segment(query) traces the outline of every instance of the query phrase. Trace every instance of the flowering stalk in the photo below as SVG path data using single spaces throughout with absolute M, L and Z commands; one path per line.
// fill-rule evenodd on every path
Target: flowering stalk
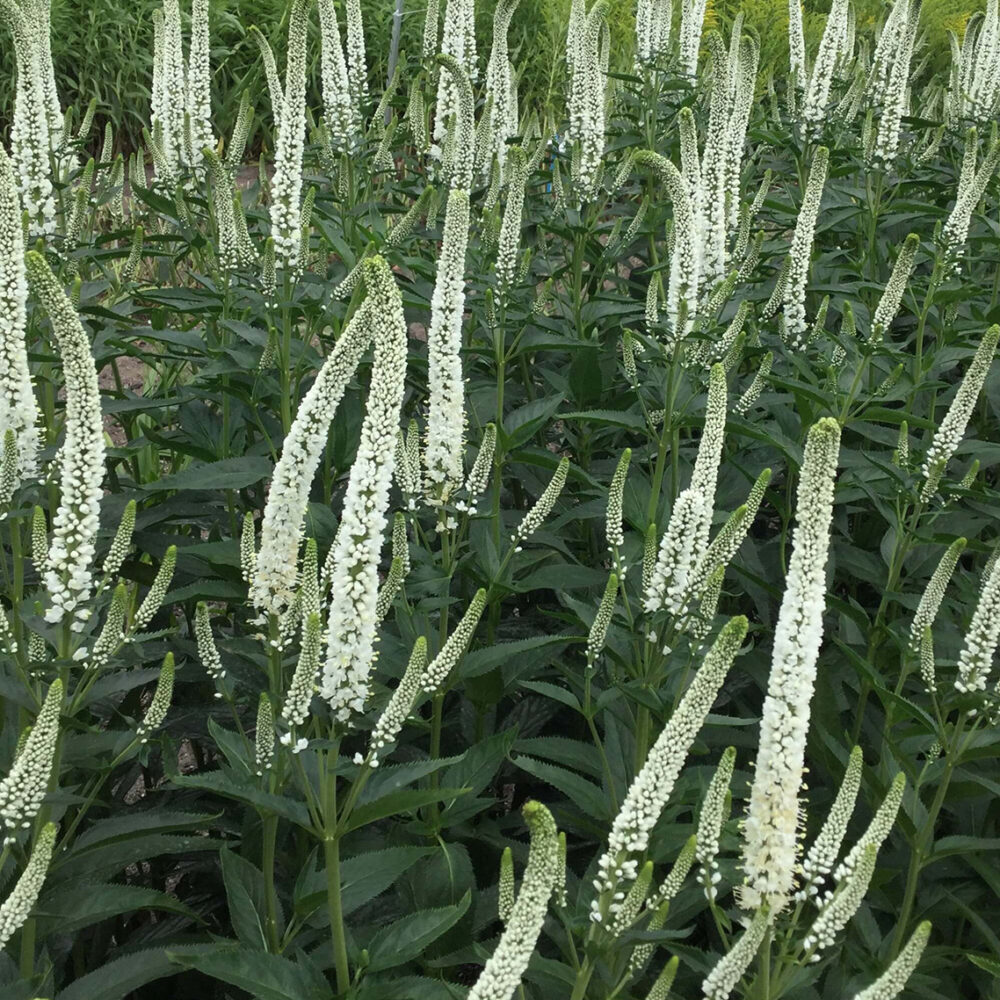
M 3 276 L 0 286 L 0 437 L 5 437 L 9 430 L 16 436 L 18 479 L 34 476 L 37 470 L 39 445 L 38 412 L 29 367 L 25 340 L 26 328 L 27 281 L 24 260 L 24 246 L 20 203 L 10 161 L 4 150 L 0 147 L 0 272 Z
M 82 606 L 90 596 L 104 466 L 104 436 L 97 373 L 91 350 L 90 339 L 71 303 L 42 255 L 32 250 L 26 257 L 27 276 L 49 315 L 63 364 L 66 399 L 65 437 L 61 452 L 60 504 L 53 519 L 53 529 L 44 578 L 52 604 L 45 616 L 48 622 L 61 622 L 71 618 L 73 631 L 81 630 L 89 612 Z
M 834 486 L 840 439 L 840 426 L 833 418 L 823 418 L 809 430 L 798 491 L 792 554 L 775 632 L 770 679 L 763 709 L 758 758 L 744 830 L 743 864 L 748 883 L 742 887 L 741 906 L 755 909 L 766 903 L 773 909 L 783 908 L 793 888 L 800 814 L 799 791 L 802 781 L 809 713 L 822 634 L 825 599 L 825 573 L 832 516 Z
M 292 0 L 289 22 L 289 31 L 284 94 L 277 126 L 274 173 L 271 186 L 271 232 L 279 265 L 291 273 L 297 271 L 301 264 L 302 223 L 301 216 L 302 164 L 306 125 L 306 50 L 309 0 Z
M 18 831 L 28 829 L 41 808 L 43 799 L 47 791 L 54 762 L 59 731 L 59 720 L 63 697 L 63 682 L 57 678 L 50 686 L 26 741 L 18 753 L 10 771 L 0 782 L 0 818 L 5 829 L 4 845 L 14 843 Z
M 380 256 L 366 263 L 365 278 L 372 304 L 371 317 L 375 358 L 366 414 L 359 445 L 346 490 L 340 525 L 324 569 L 324 578 L 329 581 L 331 595 L 321 693 L 330 703 L 337 719 L 346 722 L 353 713 L 362 711 L 367 698 L 374 651 L 378 589 L 378 567 L 387 512 L 406 368 L 407 330 L 400 295 L 390 268 Z
M 324 107 L 323 120 L 334 152 L 342 152 L 350 149 L 358 134 L 361 122 L 358 106 L 353 99 L 347 64 L 344 53 L 334 0 L 318 0 L 321 44 L 321 78 Z
M 462 345 L 462 325 L 465 301 L 465 264 L 469 230 L 469 196 L 467 190 L 455 187 L 449 194 L 441 249 L 431 306 L 431 318 L 427 333 L 429 402 L 426 445 L 424 451 L 424 486 L 429 501 L 442 503 L 462 484 L 464 477 L 464 440 L 466 424 L 464 385 L 460 352 Z
M 646 850 L 650 835 L 667 801 L 693 742 L 745 637 L 748 623 L 745 617 L 735 617 L 724 626 L 662 733 L 650 750 L 645 763 L 633 781 L 612 827 L 607 848 L 598 865 L 599 898 L 592 901 L 590 917 L 593 921 L 602 922 L 618 909 L 614 897 L 620 882 L 633 880 L 637 874 L 637 856 Z
M 674 342 L 683 339 L 696 313 L 701 263 L 701 251 L 688 184 L 672 162 L 654 152 L 642 151 L 634 155 L 637 166 L 647 166 L 653 170 L 667 189 L 667 193 L 673 205 L 674 219 L 674 240 L 667 297 L 667 315 Z
M 993 325 L 985 334 L 944 418 L 935 432 L 921 469 L 925 480 L 919 498 L 925 502 L 934 496 L 949 460 L 958 448 L 963 436 L 979 395 L 990 369 L 1000 336 L 1000 325 Z
M 521 811 L 531 833 L 531 847 L 521 886 L 505 929 L 495 950 L 468 995 L 468 1000 L 508 1000 L 518 985 L 531 957 L 548 909 L 548 904 L 558 877 L 559 857 L 557 828 L 550 812 L 537 801 L 528 801 Z
M 793 347 L 802 347 L 807 333 L 805 298 L 815 229 L 829 162 L 829 150 L 821 145 L 815 152 L 788 256 L 789 270 L 783 296 L 785 327 L 785 335 Z M 797 6 L 799 0 L 789 0 L 792 5 Z
M 0 906 L 0 949 L 4 946 L 28 918 L 38 898 L 46 876 L 55 844 L 57 829 L 55 823 L 48 823 L 42 829 L 36 840 L 27 864 L 10 894 Z
M 903 949 L 886 970 L 873 984 L 857 994 L 853 1000 L 892 1000 L 900 994 L 919 962 L 927 943 L 931 930 L 931 922 L 923 921 L 918 926 Z

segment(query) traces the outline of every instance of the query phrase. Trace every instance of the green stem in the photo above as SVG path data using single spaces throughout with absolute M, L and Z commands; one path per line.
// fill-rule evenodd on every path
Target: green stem
M 331 940 L 335 964 L 337 989 L 339 994 L 346 994 L 351 984 L 344 926 L 340 866 L 340 846 L 337 825 L 337 799 L 336 750 L 327 751 L 325 763 L 326 771 L 323 790 L 324 834 L 323 843 L 326 874 L 328 908 L 330 920 Z

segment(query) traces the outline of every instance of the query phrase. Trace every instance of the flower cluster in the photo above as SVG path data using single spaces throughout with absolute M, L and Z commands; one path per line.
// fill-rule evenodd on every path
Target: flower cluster
M 524 150 L 518 146 L 510 149 L 508 175 L 509 179 L 507 199 L 500 231 L 495 268 L 498 289 L 502 298 L 506 296 L 514 283 L 517 275 L 518 252 L 520 243 L 527 165 Z
M 757 908 L 765 902 L 776 910 L 784 906 L 793 887 L 800 816 L 799 790 L 802 783 L 805 748 L 818 654 L 822 637 L 825 600 L 825 575 L 841 429 L 833 418 L 823 418 L 809 430 L 798 490 L 793 545 L 784 594 L 775 629 L 772 663 L 760 730 L 759 751 L 744 830 L 743 864 L 748 883 L 742 887 L 741 902 L 745 908 Z
M 822 828 L 812 844 L 802 864 L 803 886 L 798 898 L 815 895 L 818 891 L 817 884 L 833 870 L 854 809 L 862 775 L 863 759 L 860 747 L 853 747 L 843 779 Z
M 829 150 L 821 145 L 815 152 L 788 256 L 789 268 L 783 295 L 785 335 L 792 347 L 802 347 L 808 331 L 805 306 L 806 292 L 814 235 L 829 162 Z M 791 0 L 792 5 L 797 5 L 798 0 Z
M 985 334 L 944 418 L 937 429 L 926 454 L 922 469 L 925 480 L 920 494 L 921 500 L 926 502 L 934 496 L 949 460 L 958 448 L 990 369 L 1000 336 L 1000 325 L 993 325 Z
M 915 653 L 919 650 L 925 630 L 932 626 L 942 603 L 946 589 L 959 559 L 967 544 L 967 539 L 960 537 L 953 541 L 941 558 L 922 595 L 912 622 L 909 635 L 909 648 L 911 653 Z
M 728 747 L 724 752 L 703 799 L 695 839 L 695 857 L 701 867 L 700 877 L 707 897 L 710 901 L 716 898 L 716 885 L 720 880 L 716 858 L 723 825 L 728 817 L 728 807 L 730 788 L 736 757 L 735 747 Z
M 531 848 L 520 891 L 511 911 L 509 920 L 497 946 L 468 995 L 468 1000 L 509 1000 L 526 969 L 542 926 L 557 878 L 560 861 L 556 825 L 549 811 L 538 802 L 530 801 L 523 807 L 522 813 L 531 833 Z
M 35 22 L 40 4 L 19 5 L 11 0 L 0 5 L 0 16 L 7 24 L 13 37 L 17 76 L 13 117 L 11 125 L 11 159 L 23 206 L 29 217 L 29 236 L 44 236 L 54 232 L 56 207 L 53 187 L 50 177 L 50 154 L 52 150 L 52 126 L 55 122 L 61 130 L 61 114 L 57 109 L 54 117 L 46 98 L 46 82 L 48 77 L 43 66 L 43 49 L 48 50 L 49 42 L 47 23 L 40 32 Z
M 426 443 L 424 451 L 425 488 L 429 499 L 442 502 L 464 481 L 464 440 L 466 424 L 464 385 L 461 356 L 463 318 L 465 302 L 465 263 L 469 232 L 469 195 L 467 190 L 453 188 L 448 197 L 441 249 L 431 305 L 431 318 L 427 333 L 429 404 Z
M 29 281 L 49 315 L 63 364 L 66 404 L 65 437 L 61 452 L 60 504 L 53 518 L 53 529 L 44 577 L 52 604 L 46 613 L 46 620 L 55 623 L 72 616 L 74 630 L 82 629 L 89 612 L 83 605 L 90 595 L 104 466 L 105 445 L 97 373 L 88 336 L 72 304 L 41 254 L 33 251 L 27 255 L 26 264 Z
M 755 956 L 762 942 L 769 923 L 769 917 L 766 909 L 758 909 L 749 925 L 739 939 L 719 961 L 702 983 L 702 991 L 706 1000 L 727 1000 Z
M 375 357 L 364 423 L 345 495 L 340 525 L 327 559 L 323 575 L 331 587 L 321 691 L 340 721 L 347 721 L 353 713 L 364 710 L 374 653 L 378 588 L 378 566 L 384 533 L 406 369 L 406 326 L 400 294 L 391 271 L 381 256 L 366 262 L 365 282 L 369 292 L 371 329 Z
M 420 682 L 427 665 L 427 643 L 425 637 L 419 637 L 415 643 L 403 675 L 372 731 L 369 747 L 369 759 L 374 767 L 377 763 L 379 754 L 385 746 L 394 742 L 412 709 L 420 687 Z
M 608 900 L 620 882 L 635 879 L 637 872 L 637 861 L 632 856 L 645 850 L 651 833 L 668 799 L 692 744 L 745 637 L 748 623 L 745 617 L 735 617 L 723 627 L 668 723 L 649 752 L 645 763 L 633 781 L 612 826 L 607 849 L 599 862 L 595 884 L 603 898 L 592 900 L 591 919 L 599 922 L 617 910 L 617 904 Z
M 954 264 L 967 238 L 973 212 L 985 193 L 988 184 L 1000 162 L 1000 139 L 992 143 L 981 165 L 976 169 L 978 137 L 977 129 L 973 128 L 968 131 L 955 204 L 941 232 L 941 241 L 944 254 L 949 264 Z
M 581 200 L 588 201 L 595 194 L 605 144 L 606 114 L 605 74 L 601 65 L 601 35 L 609 10 L 609 0 L 597 0 L 578 28 L 572 67 L 572 79 L 568 96 L 569 134 L 578 147 L 574 159 L 574 178 Z
M 639 65 L 654 63 L 666 56 L 669 52 L 671 37 L 673 6 L 669 0 L 638 0 L 636 11 L 636 58 Z
M 137 729 L 137 737 L 142 744 L 147 743 L 151 734 L 162 725 L 170 706 L 173 690 L 175 670 L 173 653 L 168 652 L 161 667 L 152 698 L 145 714 Z
M 874 983 L 856 995 L 854 1000 L 892 1000 L 900 994 L 919 962 L 928 941 L 932 924 L 928 921 L 923 921 L 917 927 L 903 948 L 886 970 Z
M 482 168 L 487 171 L 494 158 L 503 172 L 508 152 L 507 140 L 518 133 L 518 109 L 517 86 L 510 62 L 507 37 L 511 19 L 520 0 L 499 0 L 494 11 L 492 45 L 486 72 L 485 91 L 491 99 L 486 111 L 487 121 L 483 124 L 485 141 L 480 148 L 477 143 L 477 157 Z M 520 225 L 520 211 L 518 217 L 518 230 Z
M 589 632 L 586 648 L 586 656 L 588 667 L 592 667 L 604 648 L 607 633 L 614 611 L 618 588 L 618 577 L 612 572 L 609 577 L 600 603 Z
M 822 120 L 827 110 L 831 86 L 838 63 L 851 54 L 845 51 L 848 34 L 849 6 L 847 0 L 835 0 L 830 9 L 818 50 L 808 82 L 803 105 L 803 119 L 814 126 Z
M 36 840 L 27 864 L 10 894 L 0 906 L 0 949 L 4 946 L 29 917 L 39 895 L 45 879 L 51 859 L 58 829 L 54 823 L 48 823 L 41 830 Z
M 433 694 L 444 684 L 466 649 L 478 624 L 487 603 L 487 592 L 481 588 L 474 596 L 462 618 L 448 637 L 438 654 L 430 661 L 420 678 L 420 686 L 425 693 Z
M 59 731 L 59 719 L 63 697 L 63 682 L 57 679 L 50 686 L 33 725 L 8 774 L 0 783 L 0 817 L 6 830 L 4 843 L 9 844 L 14 841 L 17 831 L 28 828 L 41 807 L 50 779 Z
M 275 146 L 274 173 L 271 184 L 271 230 L 277 261 L 285 269 L 293 273 L 301 267 L 302 221 L 301 213 L 302 167 L 306 127 L 306 49 L 309 0 L 293 0 L 290 14 L 285 83 L 280 113 L 275 109 L 278 120 Z
M 996 559 L 983 581 L 979 598 L 958 661 L 958 675 L 955 682 L 956 689 L 963 694 L 985 690 L 986 679 L 1000 640 L 1000 559 Z
M 15 434 L 17 449 L 17 472 L 20 477 L 30 477 L 36 474 L 39 445 L 38 409 L 34 396 L 25 340 L 27 291 L 20 201 L 11 164 L 4 150 L 0 147 L 0 437 L 11 431 Z
M 560 461 L 549 483 L 530 510 L 525 514 L 512 537 L 512 541 L 518 543 L 533 534 L 542 524 L 551 512 L 565 484 L 569 468 L 569 459 L 564 457 Z
M 474 0 L 446 0 L 441 47 L 441 54 L 453 58 L 471 80 L 476 79 L 476 43 L 474 25 Z M 460 85 L 454 74 L 443 68 L 439 76 L 436 104 L 434 139 L 439 144 L 443 142 L 455 116 L 459 113 L 460 96 L 459 89 Z M 424 44 L 426 48 L 429 40 L 431 16 L 429 11 L 425 26 Z M 473 159 L 472 147 L 462 153 Z M 437 18 L 433 17 L 434 34 L 437 35 Z M 434 0 L 435 11 L 439 6 L 439 0 Z
M 889 280 L 872 317 L 872 331 L 878 328 L 887 333 L 899 309 L 906 286 L 914 267 L 916 253 L 920 244 L 919 235 L 911 233 L 906 238 L 895 263 Z
M 295 418 L 285 438 L 282 453 L 275 467 L 261 525 L 261 536 L 251 588 L 251 597 L 256 607 L 273 614 L 280 614 L 291 604 L 298 580 L 298 556 L 311 483 L 322 457 L 330 426 L 346 387 L 370 341 L 375 320 L 375 304 L 370 296 L 364 301 L 345 328 L 323 364 L 312 386 L 300 404 Z

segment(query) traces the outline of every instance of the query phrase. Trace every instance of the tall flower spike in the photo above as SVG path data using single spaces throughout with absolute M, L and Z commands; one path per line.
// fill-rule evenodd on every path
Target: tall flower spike
M 794 886 L 798 832 L 801 812 L 799 794 L 802 781 L 808 723 L 822 633 L 826 586 L 825 579 L 841 428 L 835 418 L 822 418 L 809 430 L 798 488 L 793 548 L 775 631 L 771 670 L 760 729 L 759 751 L 744 830 L 743 865 L 748 883 L 742 887 L 740 905 L 755 909 L 765 903 L 778 910 L 784 906 Z
M 902 992 L 909 978 L 918 965 L 929 938 L 932 927 L 930 921 L 923 921 L 917 927 L 902 950 L 882 975 L 870 986 L 855 995 L 854 1000 L 893 1000 Z
M 767 352 L 758 367 L 753 379 L 733 408 L 738 415 L 745 416 L 758 400 L 767 382 L 773 362 L 773 352 Z
M 805 303 L 806 291 L 816 224 L 828 169 L 829 153 L 827 147 L 820 146 L 814 153 L 809 175 L 788 256 L 789 270 L 783 297 L 786 336 L 793 347 L 801 347 L 808 332 Z M 797 5 L 799 0 L 790 0 L 791 5 Z
M 225 677 L 225 671 L 212 634 L 209 611 L 205 602 L 199 602 L 196 607 L 195 626 L 195 637 L 199 658 L 206 671 L 214 682 L 218 685 Z M 216 697 L 222 697 L 217 691 Z
M 869 886 L 874 870 L 878 847 L 874 844 L 867 844 L 860 856 L 855 867 L 831 895 L 827 897 L 803 942 L 803 947 L 815 958 L 816 953 L 833 945 L 837 934 L 844 928 L 860 907 Z
M 814 126 L 822 120 L 827 110 L 832 82 L 847 30 L 848 0 L 835 0 L 830 9 L 824 30 L 810 76 L 803 104 L 803 119 Z
M 706 404 L 705 421 L 690 484 L 690 488 L 701 498 L 700 515 L 694 538 L 695 551 L 700 554 L 707 545 L 714 509 L 717 480 L 724 438 L 727 413 L 727 391 L 726 374 L 722 365 L 716 364 L 711 368 Z
M 347 67 L 350 91 L 355 107 L 362 109 L 367 104 L 368 94 L 366 53 L 361 5 L 360 0 L 346 0 L 346 33 Z
M 508 154 L 507 140 L 518 133 L 516 82 L 511 71 L 507 37 L 512 17 L 520 0 L 499 0 L 494 11 L 492 45 L 486 73 L 486 84 L 485 91 L 492 99 L 488 111 L 489 118 L 486 134 L 487 141 L 482 149 L 477 149 L 477 155 L 480 165 L 487 168 L 495 156 L 502 171 Z
M 515 884 L 513 860 L 510 846 L 504 848 L 501 859 L 500 874 L 498 884 L 498 915 L 502 923 L 506 926 L 511 917 L 515 900 Z
M 415 643 L 403 675 L 372 731 L 370 739 L 369 752 L 372 761 L 376 761 L 383 748 L 397 739 L 402 727 L 413 708 L 420 686 L 420 682 L 427 665 L 427 643 L 425 637 L 419 637 Z
M 11 158 L 23 205 L 29 219 L 28 232 L 30 236 L 45 236 L 55 230 L 55 203 L 52 184 L 49 176 L 51 141 L 49 117 L 45 101 L 43 76 L 32 24 L 23 6 L 12 0 L 0 0 L 0 15 L 12 33 L 17 74 L 13 118 L 11 125 Z
M 370 295 L 375 361 L 359 446 L 346 489 L 340 525 L 325 566 L 324 577 L 330 584 L 331 600 L 328 613 L 326 649 L 321 691 L 340 721 L 347 721 L 353 713 L 362 711 L 368 694 L 370 672 L 375 655 L 376 607 L 378 592 L 378 566 L 386 523 L 395 448 L 406 373 L 407 330 L 400 294 L 391 270 L 380 256 L 366 263 L 365 281 Z
M 468 995 L 468 1000 L 509 1000 L 518 985 L 532 955 L 547 912 L 549 900 L 558 877 L 559 854 L 557 829 L 550 812 L 537 801 L 528 801 L 521 811 L 531 833 L 531 846 L 522 884 L 505 929 L 495 950 Z
M 978 601 L 958 661 L 958 675 L 955 682 L 956 689 L 963 694 L 985 690 L 987 677 L 1000 640 L 1000 559 L 994 559 L 985 576 Z
M 854 809 L 862 775 L 863 758 L 860 746 L 852 749 L 842 782 L 822 828 L 810 848 L 802 864 L 803 880 L 803 891 L 799 894 L 802 898 L 816 894 L 818 884 L 833 870 Z
M 102 568 L 102 575 L 106 578 L 111 579 L 117 575 L 128 553 L 130 547 L 135 524 L 136 512 L 136 500 L 130 500 L 126 505 L 118 528 L 110 546 Z
M 872 318 L 872 329 L 879 326 L 887 333 L 897 313 L 915 262 L 915 256 L 920 244 L 919 235 L 911 233 L 907 237 L 899 253 L 889 280 Z
M 39 895 L 47 873 L 54 847 L 58 827 L 53 823 L 48 823 L 41 831 L 33 847 L 29 861 L 10 894 L 0 906 L 0 949 L 4 946 L 29 917 Z
M 489 422 L 484 429 L 482 440 L 475 460 L 466 481 L 465 487 L 469 497 L 467 504 L 469 509 L 473 509 L 478 498 L 487 488 L 494 459 L 497 437 L 495 424 Z
M 649 167 L 656 173 L 664 185 L 673 205 L 674 219 L 674 245 L 671 257 L 669 283 L 667 297 L 667 315 L 674 341 L 683 339 L 696 313 L 701 261 L 700 241 L 696 230 L 694 213 L 687 183 L 674 164 L 657 153 L 642 151 L 635 155 L 635 164 Z
M 321 75 L 324 110 L 323 119 L 334 152 L 348 151 L 360 128 L 360 117 L 358 106 L 353 99 L 334 0 L 318 0 L 321 43 Z
M 605 528 L 607 543 L 611 551 L 624 545 L 623 519 L 623 508 L 624 492 L 631 456 L 631 449 L 627 448 L 623 451 L 616 468 L 608 492 Z
M 612 572 L 609 577 L 600 603 L 589 632 L 586 649 L 587 667 L 592 667 L 601 653 L 605 644 L 607 632 L 614 612 L 618 587 L 618 577 Z
M 431 317 L 427 335 L 429 400 L 426 447 L 424 451 L 425 489 L 430 500 L 443 503 L 464 481 L 464 439 L 466 424 L 464 383 L 461 357 L 463 316 L 465 304 L 465 263 L 469 229 L 469 196 L 466 190 L 453 188 L 448 198 L 442 243 L 431 306 Z
M 568 104 L 570 123 L 570 135 L 576 146 L 576 158 L 574 164 L 574 180 L 578 187 L 581 200 L 588 201 L 595 195 L 605 143 L 606 121 L 606 95 L 605 74 L 601 67 L 600 39 L 609 11 L 609 0 L 597 0 L 585 18 L 580 34 Z
M 90 596 L 104 466 L 104 435 L 97 373 L 88 336 L 74 308 L 42 255 L 34 251 L 27 254 L 26 264 L 29 281 L 49 315 L 63 365 L 66 405 L 65 436 L 61 451 L 60 503 L 53 519 L 53 529 L 44 579 L 52 604 L 45 616 L 47 621 L 55 623 L 73 615 L 75 628 L 81 628 L 87 612 L 83 605 Z
M 192 143 L 195 153 L 214 144 L 214 135 L 211 123 L 209 0 L 193 0 L 191 18 L 191 33 L 187 79 L 187 108 L 192 136 Z
M 755 912 L 752 920 L 741 936 L 718 962 L 702 983 L 703 996 L 708 1000 L 726 1000 L 730 995 L 756 955 L 762 942 L 769 923 L 769 917 L 766 910 L 760 909 Z M 793 4 L 798 0 L 791 0 Z
M 724 752 L 703 799 L 695 836 L 696 858 L 701 868 L 700 878 L 708 898 L 714 901 L 717 891 L 715 887 L 720 879 L 716 860 L 722 828 L 728 817 L 728 804 L 730 796 L 730 787 L 736 759 L 736 747 L 728 747 Z
M 432 694 L 443 685 L 468 646 L 486 606 L 487 594 L 485 589 L 480 589 L 474 596 L 462 618 L 447 639 L 438 654 L 430 661 L 420 678 L 420 686 L 425 693 Z
M 895 776 L 885 796 L 868 825 L 865 832 L 835 869 L 833 875 L 834 881 L 839 884 L 849 878 L 852 872 L 858 867 L 859 861 L 864 851 L 871 847 L 877 852 L 888 836 L 896 819 L 906 786 L 905 775 L 901 772 Z
M 788 0 L 788 15 L 789 68 L 797 88 L 801 90 L 805 87 L 807 78 L 805 45 L 802 12 L 800 0 Z
M 919 651 L 925 629 L 933 625 L 944 597 L 946 589 L 959 559 L 965 549 L 967 542 L 966 538 L 960 537 L 953 541 L 941 558 L 921 597 L 911 625 L 909 636 L 909 649 L 912 655 Z
M 657 557 L 644 598 L 646 612 L 653 613 L 665 607 L 674 615 L 682 615 L 687 606 L 693 574 L 698 563 L 699 555 L 695 548 L 697 534 L 704 519 L 704 496 L 692 487 L 681 492 L 674 504 L 666 530 L 660 544 Z
M 965 155 L 954 207 L 940 234 L 945 257 L 953 265 L 967 238 L 973 212 L 981 200 L 988 184 L 1000 161 L 1000 141 L 993 142 L 980 168 L 975 170 L 975 155 L 977 136 L 976 129 L 970 129 L 967 138 Z
M 603 902 L 595 899 L 591 907 L 592 920 L 602 921 L 610 908 L 607 897 L 613 893 L 621 880 L 630 880 L 635 877 L 637 863 L 634 856 L 646 850 L 650 835 L 668 799 L 693 742 L 699 732 L 746 634 L 747 619 L 741 616 L 732 619 L 723 627 L 669 721 L 650 750 L 645 763 L 631 784 L 620 810 L 613 823 L 606 851 L 600 860 L 597 881 L 601 882 Z
M 174 680 L 174 658 L 173 653 L 168 652 L 161 667 L 152 699 L 140 725 L 137 729 L 137 737 L 140 743 L 144 744 L 148 742 L 150 734 L 161 726 L 169 709 L 172 697 Z
M 910 66 L 918 29 L 919 5 L 914 13 L 908 0 L 897 0 L 896 6 L 902 8 L 904 21 L 898 41 L 892 53 L 892 65 L 884 94 L 879 122 L 873 148 L 873 159 L 883 164 L 891 164 L 895 158 L 898 150 L 902 118 L 907 112 L 909 100 L 909 90 Z
M 979 395 L 990 369 L 1000 336 L 1000 325 L 993 325 L 985 334 L 944 418 L 936 431 L 929 447 L 921 470 L 925 480 L 919 497 L 925 502 L 931 499 L 935 494 L 948 462 L 960 444 Z
M 285 439 L 281 455 L 275 467 L 261 525 L 261 538 L 250 595 L 255 606 L 272 614 L 281 614 L 292 601 L 298 580 L 298 558 L 310 488 L 325 447 L 331 423 L 350 379 L 372 337 L 376 308 L 369 289 L 369 296 L 350 320 L 325 361 L 314 383 L 300 404 L 295 418 Z M 385 309 L 387 303 L 378 303 L 380 308 Z
M 658 976 L 646 997 L 646 1000 L 668 1000 L 679 965 L 679 958 L 674 955 L 668 962 Z
M 302 227 L 301 216 L 302 166 L 306 127 L 306 52 L 309 0 L 292 0 L 289 18 L 289 29 L 284 93 L 277 125 L 274 172 L 271 184 L 271 231 L 277 259 L 283 269 L 294 272 L 299 269 Z
M 262 776 L 265 770 L 270 768 L 274 751 L 275 735 L 273 711 L 270 700 L 266 692 L 261 692 L 259 698 L 255 737 L 255 756 L 256 772 L 258 777 Z
M 520 243 L 527 168 L 524 150 L 518 146 L 512 148 L 509 155 L 510 163 L 508 171 L 509 180 L 507 196 L 500 233 L 495 267 L 498 289 L 502 298 L 506 297 L 515 281 Z
M 39 445 L 38 419 L 39 413 L 34 394 L 25 342 L 27 289 L 21 207 L 13 171 L 5 151 L 0 146 L 0 273 L 4 276 L 0 286 L 0 439 L 13 430 L 17 440 L 19 477 L 30 477 L 36 474 Z
M 50 686 L 27 739 L 6 777 L 0 783 L 0 818 L 5 829 L 4 845 L 12 844 L 18 830 L 28 829 L 41 807 L 50 779 L 59 731 L 59 719 L 63 696 L 63 682 L 57 679 Z
M 301 725 L 307 718 L 316 684 L 316 680 L 319 669 L 321 650 L 321 619 L 319 613 L 313 612 L 304 617 L 303 633 L 298 662 L 283 705 L 283 716 L 289 725 Z
M 131 629 L 134 633 L 146 627 L 160 608 L 169 588 L 176 564 L 177 551 L 176 546 L 171 545 L 166 550 L 157 573 L 151 586 L 133 619 Z
M 475 74 L 475 44 L 474 33 L 470 36 L 467 23 L 466 9 L 471 0 L 446 0 L 441 47 L 441 56 L 452 58 L 471 80 Z M 435 112 L 434 141 L 442 145 L 455 116 L 459 113 L 460 95 L 459 91 L 460 85 L 458 77 L 452 72 L 446 70 L 447 63 L 442 63 L 442 70 L 439 75 Z M 469 147 L 467 154 L 470 161 L 474 161 L 473 150 Z M 471 171 L 473 162 L 468 165 Z
M 254 516 L 252 511 L 247 511 L 244 516 L 240 541 L 240 558 L 241 576 L 248 585 L 252 585 L 256 568 L 256 545 Z
M 525 514 L 511 539 L 517 543 L 533 534 L 542 524 L 551 512 L 565 484 L 569 468 L 569 459 L 564 457 L 560 461 L 549 483 L 531 509 Z

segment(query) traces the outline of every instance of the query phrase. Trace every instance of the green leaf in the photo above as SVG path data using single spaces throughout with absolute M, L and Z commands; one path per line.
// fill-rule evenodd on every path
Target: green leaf
M 238 458 L 232 458 L 209 463 L 193 464 L 178 472 L 151 483 L 141 485 L 141 488 L 149 492 L 173 490 L 211 490 L 240 489 L 253 485 L 270 476 L 273 468 L 272 463 L 264 457 L 245 456 Z
M 438 789 L 415 789 L 398 791 L 366 805 L 355 808 L 347 822 L 345 832 L 349 832 L 386 817 L 411 812 L 427 804 L 452 800 L 468 793 L 468 788 L 442 788 Z
M 596 820 L 606 820 L 610 818 L 608 803 L 604 792 L 594 784 L 573 771 L 520 754 L 512 760 L 516 766 L 551 785 L 564 794 L 585 814 Z
M 369 971 L 375 972 L 399 966 L 419 956 L 436 940 L 459 921 L 469 908 L 471 896 L 467 891 L 458 904 L 437 909 L 421 911 L 402 918 L 377 932 L 368 945 L 370 958 Z
M 68 934 L 119 914 L 133 914 L 145 910 L 156 910 L 178 914 L 196 922 L 200 919 L 196 913 L 172 896 L 153 889 L 137 886 L 110 884 L 90 884 L 81 881 L 74 884 L 72 891 L 61 890 L 44 894 L 36 905 L 35 915 L 42 923 L 44 933 Z
M 333 995 L 325 980 L 306 962 L 296 962 L 281 956 L 241 947 L 229 942 L 213 946 L 169 949 L 170 958 L 184 967 L 197 969 L 206 975 L 230 984 L 246 991 L 259 1000 L 330 1000 Z
M 55 1000 L 121 1000 L 128 994 L 153 981 L 175 974 L 178 970 L 163 949 L 146 949 L 114 960 L 76 979 L 68 986 L 56 994 Z
M 267 910 L 266 898 L 267 890 L 262 872 L 248 861 L 226 848 L 219 853 L 229 912 L 234 930 L 243 944 L 256 950 L 267 950 L 266 914 Z

